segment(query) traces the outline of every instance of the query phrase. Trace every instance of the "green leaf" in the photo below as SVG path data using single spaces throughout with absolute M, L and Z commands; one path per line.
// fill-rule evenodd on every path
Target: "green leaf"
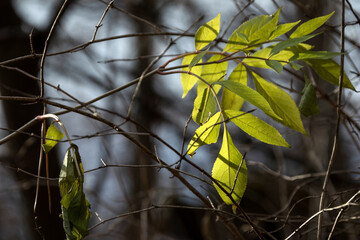
M 207 49 L 197 54 L 191 61 L 189 65 L 189 69 L 190 69 L 196 65 L 196 64 L 200 62 L 203 57 L 204 57 L 207 52 L 208 52 L 209 48 L 207 48 Z
M 42 144 L 43 150 L 47 153 L 57 144 L 59 140 L 61 140 L 64 136 L 62 132 L 53 124 L 51 124 L 47 130 L 45 144 Z
M 283 66 L 280 62 L 273 60 L 266 60 L 265 63 L 274 70 L 278 73 L 281 74 L 282 70 L 283 70 Z
M 325 80 L 332 84 L 337 85 L 339 84 L 340 68 L 340 67 L 335 61 L 331 59 L 327 59 L 321 60 L 320 59 L 316 60 L 312 59 L 304 60 L 304 61 L 309 64 L 320 77 Z M 346 74 L 347 73 L 344 73 L 343 86 L 352 90 L 356 90 L 355 89 L 351 82 Z
M 330 59 L 336 56 L 338 56 L 342 54 L 338 52 L 319 51 L 306 51 L 304 52 L 300 52 L 296 54 L 292 57 L 292 59 L 297 60 L 314 59 Z
M 298 44 L 308 40 L 314 37 L 319 34 L 314 34 L 312 35 L 311 35 L 295 38 L 285 40 L 280 42 L 273 47 L 270 53 L 270 56 L 274 55 L 280 52 L 280 51 L 293 46 L 298 45 Z
M 222 109 L 227 109 L 240 110 L 244 102 L 243 98 L 227 89 L 223 89 L 222 104 Z M 240 63 L 233 71 L 229 77 L 228 80 L 239 83 L 246 86 L 247 84 L 247 71 L 244 65 Z
M 240 40 L 240 43 L 249 44 L 250 42 L 248 38 L 244 33 L 238 32 L 237 33 L 237 34 Z
M 319 108 L 315 90 L 313 86 L 309 80 L 305 74 L 305 85 L 303 90 L 302 90 L 300 103 L 299 105 L 299 109 L 301 113 L 307 117 L 314 115 L 319 113 Z
M 211 89 L 202 82 L 200 81 L 199 83 L 197 96 L 194 102 L 194 106 L 192 114 L 193 121 L 200 125 L 201 125 L 207 121 L 217 110 L 217 107 L 215 97 Z M 202 87 L 202 85 L 205 85 L 205 87 Z
M 300 19 L 299 21 L 291 23 L 287 23 L 283 24 L 277 26 L 275 30 L 274 30 L 269 38 L 269 40 L 272 40 L 288 32 L 289 31 L 301 21 Z
M 315 18 L 308 21 L 302 24 L 291 34 L 290 38 L 296 38 L 304 36 L 309 34 L 317 29 L 323 25 L 334 13 L 334 10 L 333 12 L 327 15 Z
M 227 130 L 226 126 L 225 124 L 222 146 L 219 154 L 213 166 L 212 172 L 212 176 L 224 189 L 227 193 L 224 192 L 218 185 L 214 183 L 215 188 L 224 202 L 229 205 L 233 205 L 234 204 L 228 196 L 232 197 L 236 203 L 240 203 L 246 189 L 247 183 L 247 170 L 245 161 L 242 156 L 233 143 L 230 135 Z
M 207 83 L 211 84 L 216 81 L 218 81 L 224 77 L 226 73 L 227 67 L 227 61 L 223 61 L 223 62 L 208 64 L 204 65 L 201 75 L 201 76 Z M 225 57 L 221 55 L 213 55 L 208 61 L 208 63 L 219 61 Z
M 187 148 L 187 154 L 191 156 L 194 155 L 195 152 L 200 146 L 208 144 L 214 143 L 217 141 L 219 134 L 220 128 L 220 124 L 217 124 L 221 121 L 221 116 L 220 112 L 219 112 L 214 115 L 204 124 L 197 129 Z
M 268 102 L 276 114 L 282 118 L 282 120 L 276 120 L 289 127 L 306 135 L 307 135 L 305 130 L 301 119 L 299 110 L 296 104 L 289 94 L 284 91 L 280 88 L 273 84 L 265 80 L 258 75 L 253 72 L 253 79 L 257 90 Z
M 303 69 L 303 66 L 299 64 L 294 62 L 290 62 L 290 66 L 295 70 L 296 70 L 296 71 L 301 69 L 302 67 Z
M 267 100 L 260 94 L 256 91 L 249 87 L 240 83 L 228 80 L 226 81 L 222 81 L 214 83 L 224 87 L 228 90 L 234 93 L 243 98 L 247 101 L 260 109 L 265 113 L 275 119 L 277 119 L 281 120 L 281 119 L 273 110 L 270 106 Z
M 216 17 L 202 26 L 198 29 L 195 35 L 195 46 L 196 50 L 200 50 L 207 45 L 216 38 L 219 32 L 220 28 L 220 18 L 221 14 L 219 13 Z
M 279 53 L 272 56 L 270 56 L 270 53 L 272 49 L 271 47 L 267 47 L 269 48 L 264 48 L 255 52 L 255 53 L 251 55 L 243 61 L 247 66 L 263 68 L 268 69 L 272 68 L 266 64 L 266 60 L 271 60 L 280 61 L 279 63 L 283 66 L 287 64 L 286 62 L 290 60 L 294 55 L 293 51 L 289 50 L 283 50 L 279 52 Z
M 255 17 L 245 22 L 238 27 L 231 35 L 226 46 L 223 51 L 226 52 L 232 52 L 246 48 L 250 44 L 261 42 L 269 41 L 269 37 L 276 27 L 279 19 L 280 8 L 272 15 L 264 15 Z M 248 39 L 249 44 L 244 43 L 244 39 Z M 247 49 L 248 51 L 255 48 L 255 47 Z
M 67 239 L 73 240 L 79 240 L 84 238 L 87 234 L 88 225 L 91 215 L 89 202 L 87 200 L 83 191 L 83 186 L 84 172 L 77 146 L 73 144 L 66 152 L 62 167 L 60 173 L 59 179 L 60 193 L 62 198 L 61 201 L 63 224 Z
M 256 117 L 249 113 L 245 113 L 240 111 L 229 110 L 225 110 L 225 116 L 230 119 L 237 126 L 245 132 L 251 136 L 265 143 L 274 145 L 279 146 L 290 147 L 290 146 L 276 129 L 265 122 Z
M 187 94 L 194 86 L 197 83 L 198 79 L 197 77 L 188 73 L 181 73 L 181 81 L 183 88 L 183 93 L 182 98 L 184 98 Z M 198 76 L 200 76 L 202 71 L 202 66 L 193 66 L 191 69 L 191 71 L 189 67 L 184 67 L 183 66 L 182 71 L 186 72 L 190 72 Z M 192 55 L 185 56 L 182 62 L 182 65 L 189 65 L 197 55 L 194 54 Z M 201 62 L 201 57 L 198 62 L 202 63 Z

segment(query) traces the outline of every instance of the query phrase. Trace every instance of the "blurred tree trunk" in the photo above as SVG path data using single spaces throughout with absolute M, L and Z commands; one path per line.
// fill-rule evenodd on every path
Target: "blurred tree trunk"
M 62 221 L 59 216 L 60 212 L 60 197 L 57 182 L 51 182 L 51 195 L 52 199 L 51 214 L 49 211 L 49 206 L 47 189 L 45 181 L 40 181 L 40 185 L 38 201 L 36 213 L 33 212 L 36 188 L 36 178 L 22 173 L 12 172 L 15 179 L 21 192 L 22 199 L 25 203 L 24 207 L 16 203 L 18 207 L 23 207 L 20 211 L 24 217 L 25 226 L 16 226 L 23 229 L 28 239 L 64 239 L 65 237 L 62 226 Z M 0 29 L 1 33 L 0 44 L 0 61 L 8 60 L 14 58 L 30 54 L 31 52 L 29 37 L 28 33 L 24 33 L 21 28 L 26 25 L 16 14 L 13 6 L 10 1 L 1 1 L 0 6 Z M 11 155 L 6 157 L 1 160 L 7 165 L 15 168 L 19 168 L 31 173 L 37 174 L 40 149 L 40 139 L 35 137 L 31 137 L 22 134 L 13 139 L 4 146 Z M 35 80 L 25 76 L 18 71 L 0 68 L 0 91 L 2 96 L 38 96 L 40 91 L 39 83 Z M 8 128 L 15 130 L 38 115 L 42 114 L 42 104 L 30 104 L 12 101 L 2 101 L 4 112 Z M 37 77 L 39 67 L 39 59 L 34 58 L 18 61 L 10 65 Z M 48 30 L 41 32 L 34 31 L 33 42 L 34 49 L 36 53 L 41 53 L 44 45 Z M 59 163 L 54 153 L 49 156 L 49 165 L 50 177 L 58 177 L 60 169 Z M 35 126 L 27 131 L 40 137 L 40 123 Z M 44 159 L 41 175 L 45 177 L 45 161 Z M 4 229 L 7 231 L 17 231 L 15 227 L 14 229 Z
M 159 112 L 157 111 L 156 104 L 159 100 L 159 97 L 154 88 L 153 82 L 149 77 L 142 82 L 134 104 L 134 106 L 131 117 L 135 119 L 142 124 L 145 128 L 150 129 L 157 124 L 161 124 L 162 119 Z M 132 186 L 133 186 L 131 194 L 135 201 L 132 208 L 139 209 L 148 207 L 151 203 L 151 191 L 155 183 L 156 176 L 153 168 L 141 168 L 139 169 L 132 170 L 131 175 Z M 154 9 L 155 1 L 151 0 L 141 0 L 143 1 L 130 2 L 128 3 L 131 10 L 129 11 L 135 15 L 145 19 L 154 24 L 157 24 L 158 20 Z M 143 240 L 147 239 L 151 239 L 151 224 L 150 215 L 147 211 L 138 216 L 137 220 L 138 222 L 134 237 L 134 233 L 129 233 L 132 239 L 139 239 Z M 153 50 L 153 39 L 150 37 L 141 37 L 136 39 L 136 56 L 142 56 L 151 55 Z M 136 62 L 132 71 L 135 77 L 139 77 L 150 63 L 151 60 L 147 59 L 141 59 Z M 135 164 L 144 165 L 153 164 L 153 161 L 144 153 L 140 151 L 135 151 L 134 157 Z M 134 29 L 139 33 L 154 31 L 142 22 L 134 21 Z M 150 136 L 141 136 L 137 139 L 142 142 L 147 148 L 154 149 L 154 144 Z M 140 132 L 144 132 L 144 129 L 138 128 L 136 129 Z

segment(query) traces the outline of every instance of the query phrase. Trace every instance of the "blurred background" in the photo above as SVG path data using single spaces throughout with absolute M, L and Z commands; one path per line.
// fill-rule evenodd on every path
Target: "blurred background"
M 210 172 L 220 147 L 219 143 L 200 148 L 191 160 L 198 168 L 183 161 L 180 166 L 178 162 L 183 142 L 187 145 L 198 125 L 191 121 L 186 128 L 196 94 L 194 90 L 183 100 L 180 75 L 164 75 L 152 74 L 144 78 L 132 103 L 137 79 L 144 73 L 150 72 L 170 59 L 182 53 L 194 51 L 194 35 L 198 27 L 221 13 L 221 30 L 225 40 L 243 22 L 257 15 L 272 14 L 281 6 L 280 23 L 304 21 L 336 11 L 322 29 L 324 33 L 309 41 L 319 50 L 340 51 L 341 0 L 225 0 L 221 1 L 211 0 L 115 0 L 108 10 L 109 0 L 71 0 L 66 4 L 47 42 L 49 32 L 64 1 L 48 0 L 6 0 L 0 2 L 0 84 L 1 96 L 37 97 L 40 93 L 40 60 L 46 41 L 48 47 L 44 65 L 45 97 L 51 102 L 74 107 L 102 96 L 99 100 L 86 105 L 81 110 L 120 126 L 124 131 L 173 168 L 179 166 L 180 174 L 218 209 L 231 213 L 231 209 L 223 204 L 209 180 L 199 169 Z M 125 137 L 100 121 L 72 111 L 65 113 L 63 107 L 47 104 L 47 113 L 57 113 L 80 152 L 85 170 L 85 193 L 91 205 L 92 215 L 88 239 L 236 239 L 217 215 L 175 177 Z M 309 137 L 277 124 L 269 118 L 256 112 L 259 117 L 276 127 L 292 147 L 288 149 L 263 144 L 234 127 L 230 129 L 235 144 L 246 157 L 248 168 L 248 186 L 241 205 L 266 239 L 283 239 L 318 210 L 321 189 L 331 152 L 335 134 L 337 88 L 320 79 L 309 69 L 305 69 L 316 82 L 320 113 L 310 118 L 302 117 Z M 49 156 L 49 166 L 51 197 L 50 212 L 46 181 L 41 179 L 36 212 L 33 211 L 40 149 L 40 124 L 36 124 L 0 147 L 0 239 L 65 239 L 60 214 L 60 199 L 57 179 L 65 152 L 69 145 L 66 141 L 59 143 Z M 338 149 L 326 197 L 326 207 L 333 207 L 344 203 L 359 190 L 360 143 L 359 132 L 359 94 L 345 89 L 343 99 L 343 110 Z M 359 90 L 360 34 L 360 3 L 354 0 L 346 0 L 345 70 L 354 86 Z M 0 140 L 43 112 L 43 104 L 30 101 L 1 98 L 0 111 Z M 344 212 L 334 232 L 334 239 L 360 239 L 359 205 Z M 298 104 L 304 83 L 302 75 L 288 68 L 281 76 L 271 70 L 263 71 L 267 78 L 288 90 Z M 240 214 L 237 218 L 226 216 L 225 222 L 232 223 L 245 239 L 258 239 L 252 228 Z M 317 223 L 316 218 L 295 235 L 293 239 L 316 239 Z M 324 215 L 323 229 L 327 237 L 338 211 L 333 211 Z M 41 168 L 41 176 L 46 176 L 44 161 Z M 245 104 L 243 111 L 253 109 L 251 105 Z M 182 65 L 179 59 L 170 66 Z M 103 220 L 108 220 L 104 224 L 96 225 Z M 155 205 L 157 209 L 147 209 Z

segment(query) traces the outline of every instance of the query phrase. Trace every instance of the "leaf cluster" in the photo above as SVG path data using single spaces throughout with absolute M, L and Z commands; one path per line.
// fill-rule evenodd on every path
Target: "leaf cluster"
M 221 52 L 210 52 L 212 42 L 214 43 L 220 31 L 220 14 L 199 28 L 195 36 L 195 51 L 185 55 L 183 59 L 181 79 L 183 90 L 183 99 L 197 83 L 197 95 L 193 106 L 192 118 L 199 126 L 189 144 L 186 152 L 192 157 L 200 146 L 216 143 L 219 137 L 221 125 L 223 126 L 222 146 L 213 166 L 212 174 L 214 185 L 225 204 L 234 205 L 239 203 L 245 191 L 247 182 L 247 174 L 246 163 L 242 155 L 235 146 L 226 125 L 231 122 L 251 136 L 265 143 L 285 147 L 290 147 L 278 130 L 249 112 L 240 111 L 245 101 L 253 105 L 270 117 L 283 125 L 301 133 L 307 135 L 301 117 L 301 113 L 308 117 L 319 112 L 315 89 L 304 73 L 306 81 L 303 91 L 299 107 L 288 93 L 256 72 L 257 69 L 270 69 L 280 74 L 286 65 L 298 72 L 304 65 L 308 65 L 324 80 L 337 85 L 340 73 L 340 67 L 332 58 L 341 54 L 340 53 L 324 51 L 312 51 L 313 47 L 305 42 L 321 33 L 312 33 L 322 26 L 334 13 L 312 19 L 299 25 L 300 21 L 278 25 L 280 8 L 274 14 L 254 17 L 240 25 L 230 36 Z M 351 90 L 355 90 L 345 73 L 343 86 Z M 227 72 L 229 60 L 237 64 L 234 70 Z M 247 83 L 251 80 L 256 88 L 251 88 Z M 291 33 L 289 38 L 284 37 L 298 25 L 298 27 Z

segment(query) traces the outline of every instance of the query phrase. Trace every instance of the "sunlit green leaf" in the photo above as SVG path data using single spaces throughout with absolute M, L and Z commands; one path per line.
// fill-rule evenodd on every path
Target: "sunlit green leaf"
M 280 62 L 273 60 L 266 60 L 265 63 L 274 70 L 278 73 L 281 74 L 282 70 L 283 70 L 283 66 Z
M 216 124 L 220 122 L 221 118 L 220 112 L 219 112 L 214 115 L 205 123 L 197 129 L 187 148 L 187 152 L 191 157 L 199 147 L 203 145 L 214 143 L 217 141 L 220 129 L 220 124 Z
M 215 188 L 224 202 L 229 205 L 233 205 L 234 204 L 229 197 L 230 195 L 236 203 L 240 203 L 246 189 L 247 183 L 247 170 L 245 161 L 242 156 L 233 143 L 232 139 L 225 126 L 224 130 L 222 146 L 219 154 L 213 166 L 212 172 L 212 176 L 224 189 L 228 193 L 226 193 L 221 189 L 214 183 Z
M 244 33 L 238 32 L 237 31 L 238 38 L 239 36 L 240 43 L 249 44 L 250 42 L 248 38 Z
M 315 90 L 313 86 L 305 74 L 305 85 L 303 90 L 302 90 L 300 103 L 299 105 L 299 109 L 302 114 L 308 117 L 319 113 L 319 108 Z
M 192 115 L 193 121 L 200 125 L 201 125 L 207 121 L 212 115 L 216 113 L 217 109 L 217 107 L 215 97 L 213 93 L 210 88 L 200 81 L 199 84 L 198 89 L 197 96 L 194 102 L 194 105 Z M 201 86 L 204 85 L 204 87 Z
M 88 232 L 88 225 L 91 215 L 89 202 L 87 200 L 83 191 L 83 185 L 84 173 L 78 148 L 76 145 L 72 145 L 66 152 L 62 167 L 60 173 L 59 179 L 60 193 L 62 198 L 61 201 L 63 224 L 67 239 L 73 240 L 79 240 L 84 238 Z
M 58 142 L 60 140 L 64 137 L 63 133 L 53 124 L 51 124 L 47 130 L 45 144 L 42 145 L 43 149 L 46 152 L 44 153 L 48 153 Z
M 309 35 L 296 38 L 288 39 L 280 42 L 273 47 L 270 53 L 270 56 L 274 55 L 287 48 L 297 45 L 314 37 L 319 34 L 312 34 L 314 35 Z
M 183 93 L 182 98 L 184 98 L 191 89 L 192 89 L 199 79 L 196 76 L 188 74 L 189 73 L 181 73 L 181 81 L 183 88 Z M 202 71 L 202 66 L 193 66 L 190 71 L 189 67 L 186 67 L 182 68 L 182 71 L 186 72 L 190 72 L 198 76 L 200 76 Z M 192 61 L 197 55 L 194 54 L 192 55 L 185 56 L 182 62 L 182 65 L 189 65 Z M 201 62 L 201 57 L 198 62 L 202 63 Z
M 277 26 L 275 30 L 274 30 L 269 38 L 271 40 L 276 38 L 288 32 L 289 31 L 301 21 L 300 19 L 299 21 L 291 23 L 287 23 L 283 24 Z
M 334 60 L 330 59 L 326 59 L 320 60 L 321 59 L 316 60 L 312 59 L 304 60 L 304 61 L 309 64 L 318 75 L 323 79 L 331 83 L 332 84 L 337 85 L 339 84 L 340 68 L 340 67 Z M 343 86 L 352 90 L 356 90 L 355 89 L 351 82 L 346 74 L 347 73 L 344 73 Z
M 229 110 L 225 110 L 225 116 L 230 119 L 237 126 L 245 132 L 251 136 L 263 142 L 274 145 L 279 146 L 290 147 L 290 146 L 276 129 L 270 125 L 249 113 L 245 113 L 240 111 Z
M 290 38 L 296 38 L 301 37 L 307 35 L 311 33 L 317 29 L 325 23 L 334 13 L 335 12 L 330 13 L 330 14 L 312 19 L 302 24 L 291 34 Z
M 253 79 L 257 90 L 268 102 L 276 114 L 282 118 L 282 120 L 278 121 L 287 126 L 306 135 L 307 135 L 305 130 L 301 119 L 299 110 L 296 104 L 289 94 L 274 84 L 267 81 L 262 78 L 257 74 L 253 73 Z
M 210 84 L 216 81 L 222 80 L 221 79 L 225 76 L 227 68 L 228 62 L 226 61 L 225 61 L 217 63 L 209 64 L 204 65 L 201 75 L 201 76 L 206 82 Z M 219 61 L 225 57 L 221 55 L 213 55 L 207 62 L 209 63 Z
M 287 64 L 286 62 L 295 55 L 294 54 L 293 52 L 289 50 L 283 50 L 278 53 L 278 54 L 271 56 L 270 55 L 271 49 L 273 48 L 269 47 L 268 48 L 264 48 L 255 52 L 255 53 L 250 55 L 248 58 L 244 59 L 243 63 L 244 63 L 249 66 L 253 67 L 257 67 L 261 68 L 270 69 L 271 67 L 266 64 L 267 59 L 268 60 L 272 60 L 279 61 L 279 63 L 283 66 Z
M 193 67 L 200 62 L 203 57 L 205 56 L 209 49 L 208 47 L 207 49 L 197 54 L 191 61 L 189 65 L 189 67 L 190 71 L 192 67 Z
M 338 52 L 319 51 L 304 51 L 306 52 L 301 52 L 294 55 L 292 59 L 297 60 L 314 59 L 330 59 L 336 56 L 338 56 L 342 54 Z
M 268 40 L 270 35 L 275 29 L 277 25 L 279 17 L 280 9 L 272 15 L 264 15 L 255 17 L 245 22 L 238 27 L 231 35 L 229 39 L 227 44 L 224 49 L 224 52 L 232 52 L 246 48 L 248 44 L 244 44 L 244 39 L 248 39 L 248 42 L 251 44 L 259 42 L 264 42 Z M 246 50 L 253 49 L 250 48 Z
M 200 50 L 207 45 L 216 38 L 220 30 L 220 18 L 221 14 L 219 13 L 216 17 L 199 28 L 196 33 L 195 38 L 195 46 L 196 50 Z
M 281 119 L 273 110 L 270 106 L 267 100 L 260 94 L 256 91 L 249 87 L 240 83 L 228 80 L 226 81 L 222 81 L 214 83 L 224 87 L 228 90 L 234 93 L 243 98 L 247 101 L 260 109 L 265 113 L 275 119 Z
M 223 90 L 222 103 L 222 107 L 223 109 L 227 109 L 240 110 L 244 102 L 244 99 L 238 95 L 226 89 Z M 247 71 L 244 65 L 240 63 L 233 71 L 229 77 L 228 80 L 239 83 L 246 86 L 247 84 Z

